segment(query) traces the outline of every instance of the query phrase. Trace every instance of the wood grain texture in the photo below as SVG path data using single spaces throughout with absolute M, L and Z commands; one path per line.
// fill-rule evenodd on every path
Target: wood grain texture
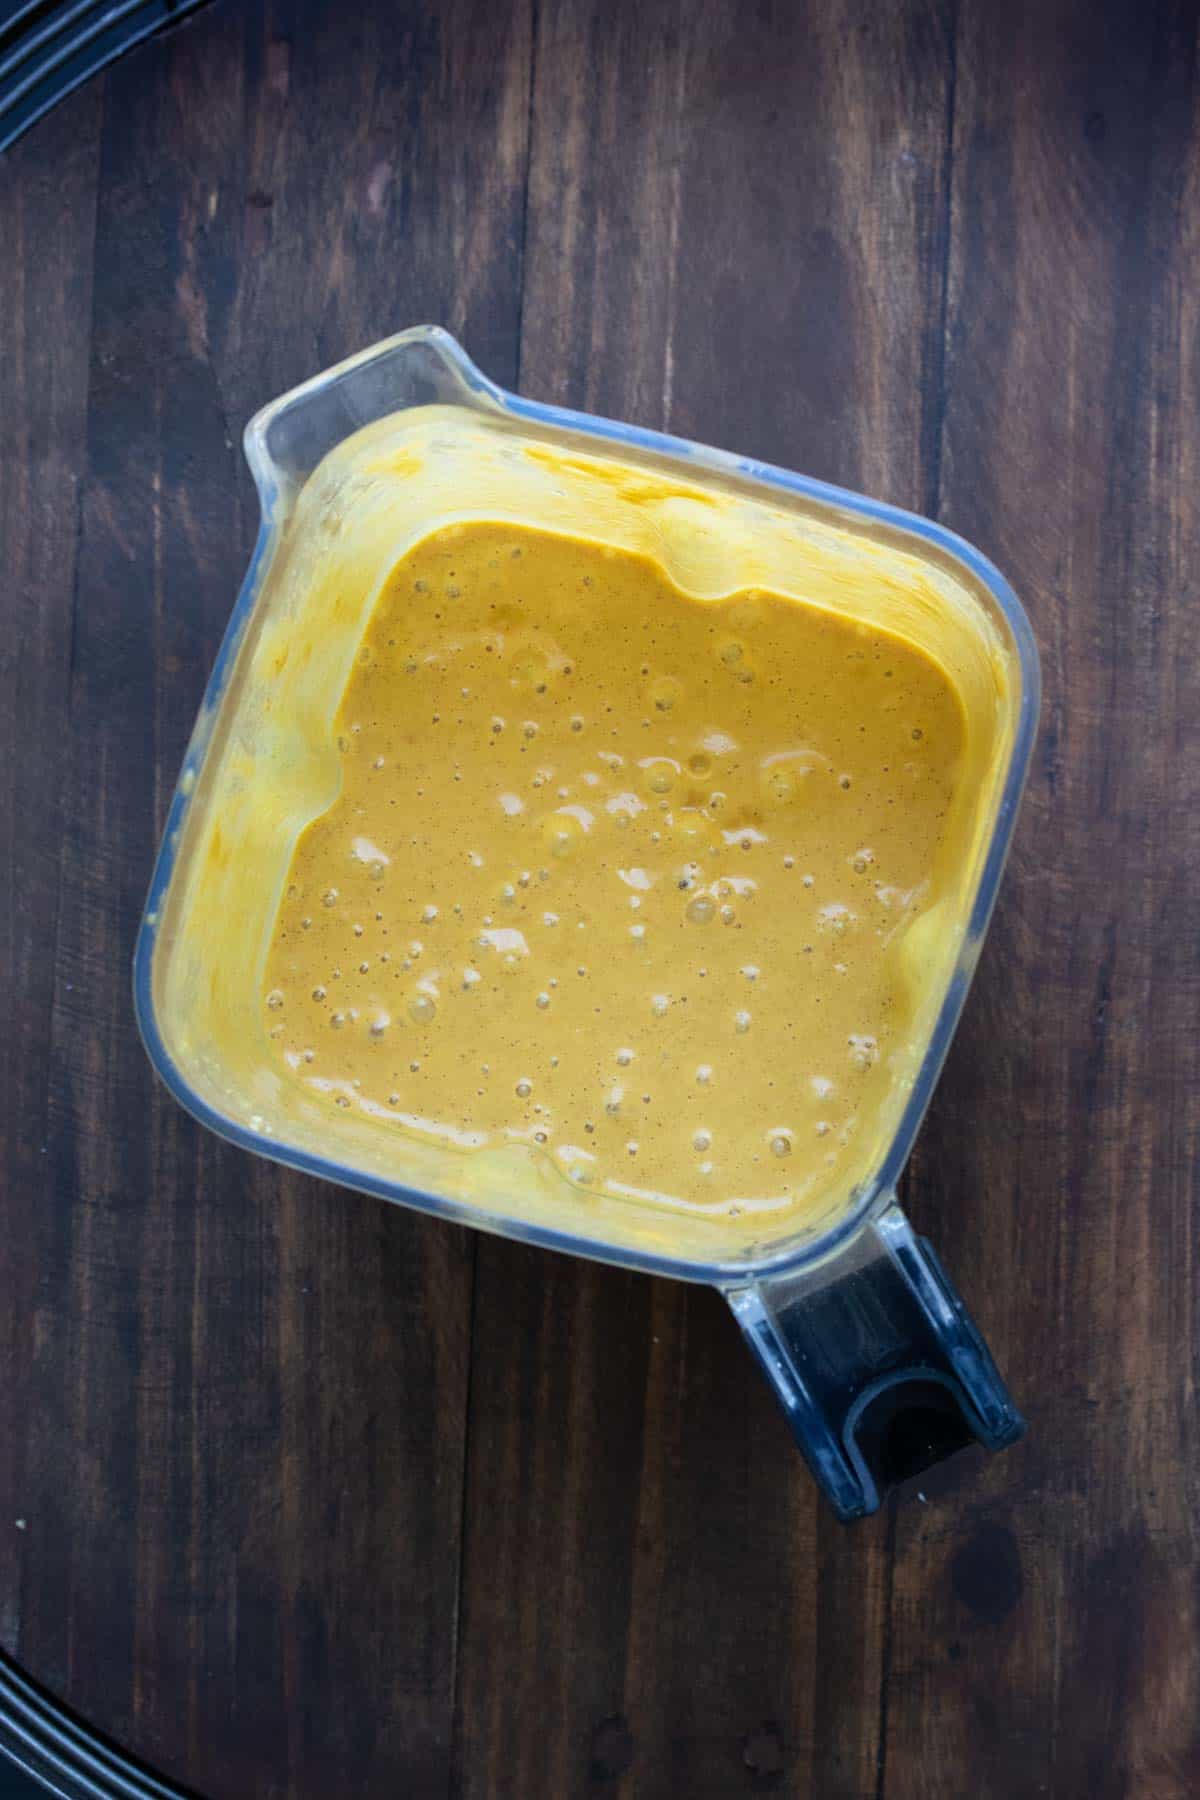
M 54 178 L 75 130 L 83 200 L 73 243 L 48 238 L 44 329 L 68 369 L 60 378 L 38 365 L 38 293 L 25 302 L 15 482 L 40 479 L 48 491 L 36 508 L 6 482 L 31 570 L 13 601 L 12 627 L 41 634 L 4 668 L 16 709 L 5 779 L 45 740 L 44 816 L 14 777 L 5 812 L 18 872 L 37 857 L 40 887 L 12 893 L 20 1040 L 5 1101 L 22 1230 L 5 1244 L 13 1341 L 4 1372 L 20 1459 L 2 1475 L 6 1642 L 32 1672 L 141 1753 L 212 1795 L 445 1791 L 449 1758 L 472 1263 L 470 1239 L 255 1164 L 203 1134 L 154 1088 L 128 1001 L 130 957 L 153 851 L 199 698 L 248 555 L 257 516 L 235 438 L 249 412 L 272 393 L 414 317 L 447 318 L 504 379 L 515 376 L 529 59 L 527 21 L 467 3 L 355 19 L 312 5 L 216 6 L 182 32 L 123 61 L 97 90 L 66 108 L 38 163 L 39 134 L 3 170 L 5 200 L 25 234 L 19 271 L 37 279 L 36 205 Z M 70 380 L 54 442 L 61 492 L 24 447 L 51 379 Z
M 1200 1544 L 1196 1406 L 1198 1105 L 1197 820 L 1200 762 L 1197 559 L 1200 398 L 1195 276 L 1200 148 L 1194 8 L 1066 4 L 964 15 L 958 32 L 951 262 L 941 516 L 1001 562 L 1030 608 L 1042 646 L 1047 703 L 1024 823 L 971 1007 L 921 1141 L 918 1216 L 960 1272 L 979 1271 L 973 1298 L 1030 1416 L 1027 1443 L 955 1487 L 948 1503 L 898 1519 L 893 1675 L 912 1700 L 889 1715 L 886 1792 L 903 1798 L 950 1792 L 968 1758 L 980 1797 L 1058 1793 L 1180 1800 L 1200 1792 Z
M 395 9 L 312 0 L 217 0 L 198 20 L 115 68 L 0 161 L 0 851 L 6 858 L 0 1275 L 0 1643 L 96 1722 L 216 1800 L 344 1795 L 673 1800 L 777 1792 L 803 1800 L 1190 1800 L 1200 1792 L 1200 1450 L 1197 1415 L 1200 930 L 1200 301 L 1200 98 L 1195 5 L 1076 0 L 761 0 L 409 0 Z M 824 1513 L 717 1296 L 487 1240 L 266 1168 L 215 1142 L 154 1091 L 131 1021 L 127 966 L 157 831 L 257 518 L 236 436 L 261 400 L 392 328 L 424 317 L 448 323 L 491 375 L 533 394 L 715 441 L 936 513 L 998 560 L 1028 605 L 1045 659 L 1045 721 L 1009 874 L 977 983 L 908 1177 L 907 1205 L 955 1274 L 1032 1424 L 1015 1452 L 959 1458 L 882 1516 L 847 1533 Z
M 45 1277 L 29 1250 L 42 1216 L 55 1208 L 55 1190 L 46 1159 L 51 1017 L 56 983 L 54 948 L 71 640 L 69 622 L 74 584 L 86 418 L 86 384 L 99 108 L 95 91 L 80 96 L 70 114 L 47 119 L 38 139 L 11 152 L 0 185 L 0 330 L 0 535 L 4 559 L 0 658 L 0 848 L 5 876 L 0 1004 L 8 1028 L 0 1035 L 3 1082 L 0 1127 L 4 1174 L 4 1223 L 0 1233 L 0 1598 L 0 1640 L 12 1644 L 19 1636 L 25 1542 L 17 1523 L 28 1484 L 29 1412 L 41 1347 L 34 1327 Z
M 484 1242 L 478 1256 L 460 1685 L 460 1773 L 465 1794 L 575 1794 L 605 1780 L 623 1793 L 723 1796 L 770 1783 L 797 1791 L 875 1793 L 892 1557 L 886 1516 L 848 1537 L 826 1520 L 773 1403 L 716 1295 L 601 1270 L 553 1266 L 521 1249 Z M 536 45 L 521 371 L 525 391 L 731 447 L 921 506 L 933 483 L 931 408 L 938 406 L 951 48 L 947 17 L 937 6 L 882 13 L 872 5 L 652 7 L 580 3 L 542 9 Z M 523 1654 L 502 1685 L 493 1676 L 517 1618 Z M 496 1517 L 495 1491 L 518 1496 Z M 529 1358 L 529 1386 L 511 1379 Z

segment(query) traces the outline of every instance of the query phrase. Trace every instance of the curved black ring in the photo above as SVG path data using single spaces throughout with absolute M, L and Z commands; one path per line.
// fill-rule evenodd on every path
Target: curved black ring
M 9 1657 L 0 1652 L 0 1752 L 61 1800 L 198 1800 L 188 1790 L 168 1784 L 98 1733 L 28 1678 Z
M 0 0 L 0 153 L 72 90 L 134 45 L 196 9 L 205 0 Z
M 202 0 L 0 0 L 0 152 L 81 83 L 140 41 L 196 9 Z M 0 1651 L 0 1767 L 5 1757 L 60 1800 L 196 1800 L 184 1790 L 165 1782 L 98 1733 L 24 1674 L 12 1659 Z

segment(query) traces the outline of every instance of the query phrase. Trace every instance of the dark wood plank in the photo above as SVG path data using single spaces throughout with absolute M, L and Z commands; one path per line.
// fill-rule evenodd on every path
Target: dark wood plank
M 35 505 L 7 486 L 26 533 L 18 624 L 28 615 L 32 646 L 5 666 L 23 690 L 4 778 L 15 877 L 34 865 L 19 900 L 17 1085 L 5 1093 L 24 1230 L 4 1304 L 19 1303 L 21 1328 L 0 1382 L 19 1454 L 3 1532 L 5 1632 L 26 1666 L 97 1723 L 212 1796 L 446 1791 L 453 1687 L 472 1246 L 466 1234 L 259 1166 L 206 1136 L 156 1091 L 132 1024 L 128 975 L 132 941 L 168 796 L 256 525 L 237 438 L 247 413 L 276 391 L 396 327 L 428 316 L 448 321 L 502 379 L 515 376 L 529 58 L 527 9 L 501 16 L 474 0 L 348 15 L 298 3 L 212 7 L 185 30 L 121 63 L 105 81 L 94 278 L 85 219 L 75 229 L 73 265 L 34 215 L 38 197 L 95 169 L 96 89 L 23 147 L 15 167 L 25 280 L 48 254 L 43 323 L 29 295 L 12 404 L 49 441 L 44 468 L 23 447 L 13 480 L 43 484 Z M 17 749 L 46 742 L 45 816 L 21 796 Z M 58 374 L 38 327 L 68 344 Z M 13 1569 L 9 1519 L 26 1519 Z M 53 975 L 53 1042 L 41 1024 Z
M 21 1649 L 21 1569 L 31 1541 L 26 1469 L 28 1400 L 41 1350 L 37 1320 L 43 1273 L 33 1252 L 40 1218 L 53 1203 L 54 1188 L 46 1154 L 49 1044 L 56 979 L 53 945 L 61 830 L 59 803 L 65 758 L 71 598 L 74 589 L 86 410 L 91 272 L 100 117 L 99 96 L 94 91 L 80 97 L 70 113 L 46 120 L 38 144 L 26 142 L 0 161 L 0 535 L 5 563 L 0 582 L 0 850 L 5 876 L 0 973 L 2 1096 L 0 1111 L 5 1214 L 0 1236 L 0 1570 L 0 1642 L 15 1656 Z
M 1198 964 L 1200 742 L 1197 227 L 1200 160 L 1195 7 L 1059 4 L 964 9 L 958 39 L 942 515 L 996 557 L 1026 599 L 1044 651 L 1044 727 L 1014 861 L 971 1007 L 921 1143 L 918 1214 L 970 1285 L 980 1318 L 1031 1417 L 1028 1443 L 989 1465 L 946 1471 L 937 1505 L 900 1516 L 885 1793 L 904 1797 L 974 1794 L 1181 1800 L 1200 1791 L 1197 1436 Z
M 491 1242 L 480 1245 L 472 1385 L 457 1769 L 463 1794 L 728 1795 L 773 1787 L 792 1794 L 875 1796 L 891 1559 L 886 1517 L 847 1536 L 825 1518 L 773 1402 L 714 1293 L 552 1260 Z M 616 6 L 579 1 L 542 9 L 537 44 L 521 374 L 525 391 L 738 448 L 921 506 L 937 483 L 951 48 L 947 9 L 856 4 Z

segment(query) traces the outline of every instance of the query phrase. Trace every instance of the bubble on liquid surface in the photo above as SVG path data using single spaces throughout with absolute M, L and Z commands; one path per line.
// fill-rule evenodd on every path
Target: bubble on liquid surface
M 711 820 L 698 807 L 685 807 L 673 813 L 669 821 L 672 834 L 681 847 L 692 856 L 698 857 L 715 847 L 716 837 Z
M 641 764 L 645 786 L 653 794 L 662 796 L 669 793 L 674 786 L 677 774 L 677 765 L 667 758 L 653 758 L 645 761 Z
M 541 831 L 543 840 L 551 855 L 560 860 L 569 857 L 581 841 L 586 831 L 586 824 L 577 811 L 563 809 L 550 814 L 542 823 Z
M 773 808 L 793 807 L 804 799 L 813 777 L 823 768 L 828 768 L 827 760 L 811 749 L 801 748 L 774 753 L 763 758 L 759 766 L 759 786 L 765 801 Z
M 683 689 L 682 684 L 677 678 L 667 675 L 662 675 L 651 680 L 647 690 L 647 698 L 654 709 L 661 713 L 668 713 L 675 707 L 682 695 Z
M 415 1023 L 424 1025 L 432 1022 L 436 1015 L 436 1004 L 432 997 L 426 994 L 419 993 L 412 996 L 408 1003 L 408 1013 L 411 1020 Z
M 712 921 L 716 913 L 716 904 L 710 896 L 703 894 L 694 897 L 687 905 L 685 912 L 687 920 L 694 924 L 706 924 Z
M 535 647 L 524 647 L 517 652 L 511 667 L 513 680 L 519 688 L 543 694 L 548 686 L 551 671 L 549 659 L 544 651 Z

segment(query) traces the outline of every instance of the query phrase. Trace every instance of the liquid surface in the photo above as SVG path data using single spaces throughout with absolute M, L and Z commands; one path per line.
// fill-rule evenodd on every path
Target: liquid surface
M 298 839 L 268 955 L 261 1003 L 272 1048 L 289 1076 L 337 1107 L 466 1150 L 515 1141 L 556 1162 L 567 1182 L 635 1200 L 730 1210 L 793 1208 L 848 1180 L 858 1136 L 912 1066 L 919 983 L 902 951 L 906 930 L 939 897 L 941 840 L 965 737 L 962 704 L 942 669 L 910 643 L 794 600 L 756 591 L 713 602 L 688 598 L 649 560 L 566 537 L 483 523 L 443 530 L 416 546 L 394 570 L 374 612 L 337 717 L 342 791 Z

